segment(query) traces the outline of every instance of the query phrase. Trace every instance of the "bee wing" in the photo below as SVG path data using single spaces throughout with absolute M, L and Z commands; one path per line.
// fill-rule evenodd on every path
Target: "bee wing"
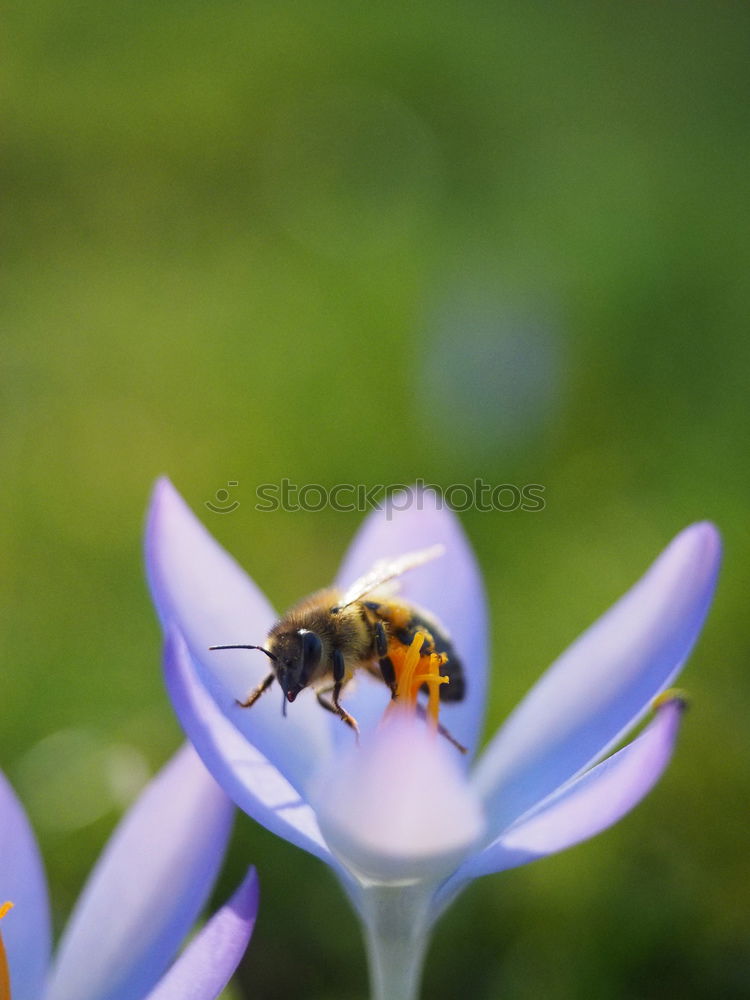
M 433 546 L 397 557 L 380 560 L 364 575 L 355 581 L 342 596 L 339 607 L 345 607 L 361 599 L 376 589 L 393 580 L 410 570 L 433 560 L 444 554 L 445 548 L 441 543 Z

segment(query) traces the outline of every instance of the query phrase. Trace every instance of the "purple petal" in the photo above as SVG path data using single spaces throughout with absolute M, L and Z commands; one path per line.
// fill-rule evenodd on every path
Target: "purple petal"
M 397 494 L 386 502 L 384 509 L 374 511 L 365 521 L 349 549 L 338 576 L 337 585 L 344 589 L 371 569 L 376 561 L 431 547 L 439 542 L 445 546 L 445 553 L 434 561 L 403 574 L 399 593 L 437 618 L 448 630 L 463 664 L 467 685 L 466 698 L 458 704 L 442 703 L 441 721 L 459 741 L 473 751 L 477 743 L 483 722 L 486 693 L 487 656 L 487 616 L 484 589 L 474 554 L 456 516 L 433 491 L 417 489 Z M 358 706 L 357 699 L 372 696 L 347 695 L 347 706 L 358 719 L 369 714 L 366 706 Z M 387 691 L 382 691 L 379 700 L 381 711 L 387 703 Z
M 183 747 L 150 783 L 118 827 L 93 871 L 61 940 L 46 1000 L 132 1000 L 145 994 L 157 982 L 204 905 L 216 877 L 230 834 L 233 806 L 206 771 L 191 746 Z
M 263 644 L 275 614 L 260 590 L 195 517 L 167 479 L 161 479 L 156 485 L 149 515 L 146 544 L 148 574 L 154 599 L 164 626 L 173 621 L 185 639 L 202 680 L 221 709 L 245 735 L 298 789 L 304 788 L 314 763 L 330 751 L 330 739 L 327 720 L 312 696 L 300 697 L 280 729 L 279 702 L 270 692 L 248 711 L 236 705 L 269 673 L 269 662 L 261 652 L 240 650 L 208 651 L 211 645 L 238 643 Z
M 252 867 L 245 879 L 228 902 L 215 914 L 188 946 L 146 1000 L 215 1000 L 227 984 L 243 956 L 253 931 L 258 905 L 258 883 L 255 871 Z
M 238 807 L 272 832 L 333 865 L 333 861 L 320 833 L 314 812 L 285 779 L 237 730 L 218 709 L 198 679 L 185 644 L 177 630 L 170 630 L 165 649 L 165 669 L 167 686 L 177 715 L 188 737 L 210 771 Z
M 480 805 L 471 790 L 459 762 L 459 754 L 435 733 L 431 732 L 424 722 L 407 713 L 394 713 L 374 732 L 363 737 L 361 747 L 354 748 L 329 765 L 319 779 L 315 806 L 323 832 L 332 851 L 363 878 L 381 882 L 444 878 L 475 845 L 485 829 Z
M 625 747 L 552 795 L 536 809 L 520 819 L 492 844 L 464 864 L 451 881 L 462 883 L 472 878 L 518 866 L 573 846 L 601 832 L 618 821 L 640 802 L 661 777 L 672 756 L 684 704 L 676 698 L 665 702 L 657 710 L 656 716 L 642 734 Z
M 705 619 L 715 588 L 720 558 L 720 539 L 714 525 L 702 522 L 685 529 L 660 556 L 641 580 L 556 661 L 505 723 L 480 760 L 475 773 L 476 787 L 486 802 L 491 830 L 498 832 L 601 756 L 645 713 L 655 696 L 672 682 L 690 652 Z
M 0 907 L 8 900 L 15 905 L 2 921 L 1 928 L 9 965 L 13 1000 L 37 1000 L 42 994 L 50 957 L 51 945 L 50 918 L 46 882 L 41 858 L 35 838 L 23 808 L 5 777 L 0 771 Z

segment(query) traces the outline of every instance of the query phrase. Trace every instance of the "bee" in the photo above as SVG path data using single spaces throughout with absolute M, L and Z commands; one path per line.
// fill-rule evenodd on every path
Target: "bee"
M 343 593 L 334 588 L 324 589 L 297 603 L 271 628 L 264 645 L 231 644 L 211 646 L 211 650 L 236 649 L 258 649 L 272 661 L 272 670 L 239 706 L 249 708 L 277 681 L 284 695 L 283 710 L 307 687 L 314 688 L 319 705 L 337 716 L 357 734 L 358 724 L 340 703 L 342 689 L 361 669 L 383 682 L 390 689 L 392 701 L 396 699 L 407 652 L 412 648 L 417 659 L 439 664 L 440 675 L 439 702 L 460 702 L 465 698 L 466 686 L 462 664 L 444 627 L 426 612 L 394 595 L 395 582 L 401 575 L 438 557 L 444 551 L 441 545 L 378 562 Z M 437 729 L 461 751 L 466 751 L 439 723 Z M 418 705 L 416 710 L 425 715 L 425 707 Z

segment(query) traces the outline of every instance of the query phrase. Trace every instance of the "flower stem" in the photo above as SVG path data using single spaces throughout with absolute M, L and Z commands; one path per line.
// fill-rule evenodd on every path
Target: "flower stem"
M 430 894 L 426 893 L 422 884 L 413 886 L 393 885 L 370 886 L 365 890 L 363 912 L 365 940 L 369 965 L 372 1000 L 418 1000 L 423 965 L 429 941 L 430 922 L 428 916 Z

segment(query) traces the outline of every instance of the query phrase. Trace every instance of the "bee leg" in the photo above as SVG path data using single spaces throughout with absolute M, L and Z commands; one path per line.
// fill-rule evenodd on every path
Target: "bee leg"
M 324 692 L 316 692 L 316 696 L 317 700 L 321 707 L 334 714 L 338 715 L 337 711 L 333 704 L 324 697 Z
M 448 740 L 454 747 L 458 749 L 461 754 L 468 754 L 468 748 L 456 740 L 452 735 L 442 724 L 438 723 L 438 727 L 437 727 L 439 734 Z
M 338 701 L 340 691 L 334 686 L 333 695 L 333 708 L 335 712 L 342 720 L 346 724 L 353 729 L 358 739 L 359 735 L 359 727 L 356 719 L 352 716 L 342 707 Z
M 356 721 L 340 704 L 339 700 L 345 677 L 345 662 L 344 657 L 340 649 L 334 649 L 332 653 L 333 672 L 333 682 L 332 697 L 333 709 L 337 715 L 359 735 L 359 728 Z
M 316 696 L 319 704 L 328 711 L 336 715 L 359 735 L 359 728 L 355 719 L 339 704 L 332 703 L 325 698 L 323 692 L 318 692 Z
M 243 708 L 248 708 L 252 706 L 271 685 L 275 679 L 275 673 L 271 672 L 249 695 L 245 701 L 237 699 L 237 704 Z
M 464 755 L 468 752 L 467 747 L 458 742 L 449 731 L 441 723 L 437 723 L 437 732 L 446 739 Z M 427 713 L 425 707 L 421 704 L 417 702 L 416 709 L 421 718 L 426 718 Z
M 383 623 L 379 621 L 374 625 L 375 637 L 375 644 L 381 675 L 384 682 L 389 688 L 391 692 L 391 699 L 395 701 L 396 695 L 396 677 L 394 665 L 388 653 L 388 641 L 386 632 Z

